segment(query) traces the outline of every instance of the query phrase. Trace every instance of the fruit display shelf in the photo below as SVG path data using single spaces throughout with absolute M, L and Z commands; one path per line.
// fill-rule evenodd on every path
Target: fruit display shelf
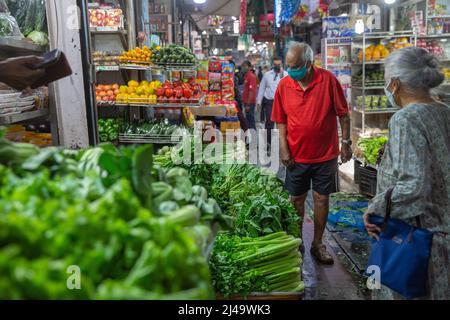
M 142 134 L 133 134 L 119 133 L 119 142 L 126 144 L 164 144 L 162 145 L 176 144 L 180 143 L 183 139 L 190 136 L 188 134 L 184 135 L 164 135 Z

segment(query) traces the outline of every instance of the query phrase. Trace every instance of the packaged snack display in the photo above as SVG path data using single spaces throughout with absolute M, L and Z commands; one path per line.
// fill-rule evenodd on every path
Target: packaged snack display
M 209 91 L 221 91 L 221 73 L 217 73 L 211 72 L 209 74 Z
M 222 64 L 220 60 L 213 60 L 209 61 L 209 71 L 215 73 L 220 73 L 222 70 Z
M 209 72 L 207 71 L 197 71 L 197 79 L 202 80 L 208 80 L 209 78 Z

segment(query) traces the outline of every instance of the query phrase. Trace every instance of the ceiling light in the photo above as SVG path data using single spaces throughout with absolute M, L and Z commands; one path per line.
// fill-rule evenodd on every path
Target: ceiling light
M 392 4 L 396 2 L 396 0 L 385 0 L 383 1 L 387 4 Z
M 205 29 L 202 33 L 202 35 L 207 35 L 207 31 Z
M 218 28 L 214 30 L 218 33 L 217 34 L 221 35 L 223 33 L 222 30 L 223 29 Z
M 237 19 L 237 17 L 233 16 L 230 18 L 234 21 L 238 20 Z
M 194 0 L 192 1 L 196 4 L 202 4 L 206 3 L 207 0 Z

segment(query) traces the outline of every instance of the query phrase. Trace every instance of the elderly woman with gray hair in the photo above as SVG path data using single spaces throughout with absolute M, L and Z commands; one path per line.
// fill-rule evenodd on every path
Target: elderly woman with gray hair
M 428 296 L 424 299 L 450 299 L 449 238 L 445 235 L 450 229 L 450 108 L 434 100 L 429 90 L 440 85 L 444 79 L 435 57 L 422 48 L 410 47 L 396 51 L 389 56 L 385 65 L 386 94 L 392 105 L 400 109 L 391 119 L 389 125 L 389 139 L 378 173 L 377 194 L 371 202 L 367 213 L 364 217 L 367 231 L 373 237 L 377 237 L 380 229 L 369 222 L 368 213 L 384 214 L 386 205 L 385 196 L 388 189 L 393 187 L 391 217 L 401 219 L 410 224 L 442 233 L 434 235 L 428 273 Z M 401 299 L 400 295 L 383 286 L 381 290 L 375 290 L 374 297 L 384 299 Z

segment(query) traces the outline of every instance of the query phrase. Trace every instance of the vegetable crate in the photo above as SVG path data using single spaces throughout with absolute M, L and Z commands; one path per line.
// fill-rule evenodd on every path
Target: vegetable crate
M 376 193 L 377 179 L 377 170 L 372 168 L 366 167 L 361 166 L 359 169 L 359 190 L 361 194 L 373 197 Z

